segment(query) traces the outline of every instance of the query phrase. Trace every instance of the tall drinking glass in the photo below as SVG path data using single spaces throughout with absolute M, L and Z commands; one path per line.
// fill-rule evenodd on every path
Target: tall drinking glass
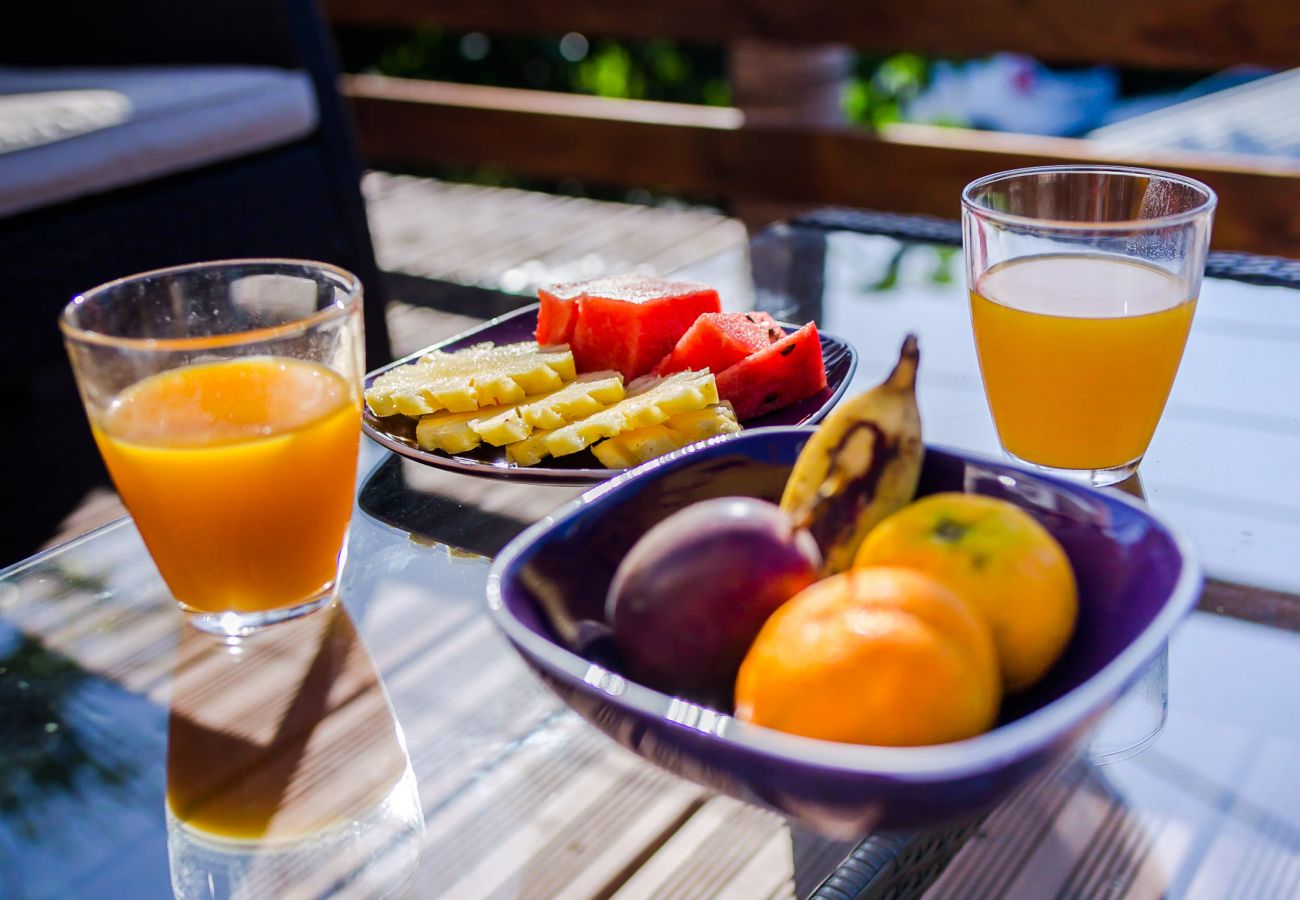
M 363 357 L 360 283 L 352 274 L 324 264 L 287 260 L 239 260 L 191 265 L 150 272 L 102 285 L 73 299 L 59 321 L 92 431 L 114 482 L 174 598 L 202 630 L 234 635 L 314 611 L 333 597 L 352 509 L 359 442 Z
M 1201 285 L 1216 198 L 1207 186 L 1186 177 L 1148 170 L 1104 166 L 1056 166 L 1016 170 L 987 176 L 968 185 L 962 194 L 964 243 L 974 336 L 987 397 L 1004 452 L 1022 462 L 1093 484 L 1111 484 L 1132 475 L 1147 450 L 1177 372 Z

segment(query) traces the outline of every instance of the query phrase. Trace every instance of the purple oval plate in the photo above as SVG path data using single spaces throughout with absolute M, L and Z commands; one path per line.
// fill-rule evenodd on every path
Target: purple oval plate
M 589 450 L 559 458 L 551 458 L 536 466 L 523 467 L 510 463 L 503 449 L 484 444 L 471 453 L 451 455 L 420 449 L 415 440 L 414 420 L 405 416 L 377 417 L 364 408 L 362 428 L 365 434 L 387 448 L 405 457 L 431 466 L 475 475 L 541 483 L 587 483 L 604 481 L 626 470 L 604 468 Z M 853 347 L 843 340 L 819 331 L 828 386 L 817 394 L 798 403 L 745 423 L 746 428 L 813 424 L 821 420 L 839 400 L 850 382 L 857 365 L 857 355 Z M 487 340 L 500 344 L 532 340 L 536 329 L 538 304 L 534 304 L 502 316 L 369 373 L 364 380 L 367 389 L 378 376 L 395 367 L 412 363 L 431 350 L 458 350 Z M 780 323 L 789 333 L 800 326 Z
M 775 501 L 811 429 L 767 428 L 709 440 L 654 460 L 594 489 L 524 532 L 497 556 L 487 585 L 491 616 L 528 664 L 563 700 L 615 740 L 665 769 L 744 800 L 773 808 L 828 835 L 854 839 L 872 830 L 921 827 L 973 814 L 986 808 L 1075 748 L 1108 707 L 1137 679 L 1199 596 L 1201 570 L 1188 543 L 1149 511 L 1119 492 L 1078 486 L 997 460 L 928 447 L 918 494 L 953 490 L 1000 496 L 1027 510 L 1048 528 L 1066 549 L 1080 585 L 1080 613 L 1075 634 L 1061 659 L 1038 686 L 1005 702 L 996 728 L 976 738 L 914 749 L 862 746 L 807 739 L 748 724 L 701 703 L 660 693 L 625 676 L 602 618 L 607 588 L 621 557 L 650 526 L 685 505 L 713 497 L 745 494 Z

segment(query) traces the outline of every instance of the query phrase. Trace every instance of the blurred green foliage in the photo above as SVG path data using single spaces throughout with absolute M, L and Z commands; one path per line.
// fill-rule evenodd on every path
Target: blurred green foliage
M 901 121 L 904 105 L 923 90 L 928 82 L 931 64 L 925 57 L 914 53 L 900 53 L 888 56 L 859 56 L 856 66 L 845 96 L 845 108 L 850 121 L 873 127 Z
M 721 48 L 682 44 L 664 40 L 627 42 L 599 39 L 590 41 L 576 32 L 554 37 L 492 36 L 477 32 L 458 33 L 427 26 L 414 32 L 345 30 L 337 34 L 344 68 L 351 71 L 371 71 L 393 76 L 434 79 L 464 83 L 580 93 L 606 97 L 720 105 L 730 103 L 725 57 Z
M 6 647 L 0 654 L 0 706 L 6 711 L 0 721 L 0 829 L 9 826 L 25 838 L 35 838 L 43 828 L 58 827 L 46 818 L 46 803 L 59 797 L 86 795 L 94 789 L 121 790 L 137 772 L 138 763 L 90 717 L 76 711 L 80 694 L 92 680 L 90 674 L 70 659 L 43 646 L 40 642 L 25 635 L 5 634 Z
M 725 46 L 699 45 L 663 40 L 629 41 L 589 39 L 579 33 L 545 36 L 500 36 L 474 32 L 452 32 L 430 26 L 415 31 L 392 29 L 342 29 L 335 33 L 344 70 L 481 85 L 578 93 L 604 97 L 724 106 L 731 104 Z M 930 64 L 916 53 L 858 58 L 843 100 L 849 120 L 872 127 L 900 120 L 903 104 L 925 86 Z M 488 167 L 457 167 L 424 173 L 456 181 L 531 189 L 633 203 L 658 204 L 679 202 L 677 198 L 654 191 L 652 186 L 630 190 L 597 188 L 571 178 L 553 182 L 520 177 Z M 695 200 L 712 206 L 713 199 L 699 196 Z
M 723 106 L 731 103 L 724 46 L 685 44 L 666 40 L 622 41 L 588 38 L 576 33 L 548 37 L 492 36 L 481 33 L 449 32 L 432 26 L 414 32 L 386 30 L 343 30 L 338 36 L 344 69 L 403 77 L 435 79 L 462 83 L 538 89 L 626 99 L 638 99 Z M 860 56 L 843 101 L 850 121 L 872 126 L 899 121 L 904 104 L 927 84 L 929 62 L 918 54 L 906 53 L 885 56 Z

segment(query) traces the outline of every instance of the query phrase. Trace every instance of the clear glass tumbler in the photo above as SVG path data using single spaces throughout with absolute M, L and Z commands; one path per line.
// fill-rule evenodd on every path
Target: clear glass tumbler
M 962 195 L 965 256 L 975 342 L 988 401 L 1004 452 L 1021 462 L 1091 484 L 1111 484 L 1136 471 L 1159 421 L 1180 362 L 1201 285 L 1216 198 L 1208 186 L 1181 176 L 1148 170 L 1102 166 L 1055 166 L 1016 170 L 987 176 L 968 185 Z
M 352 510 L 359 445 L 363 356 L 360 282 L 350 273 L 324 264 L 290 260 L 235 260 L 184 266 L 141 274 L 103 285 L 78 296 L 65 308 L 60 323 L 92 431 L 114 482 L 172 594 L 199 629 L 233 636 L 318 609 L 334 595 Z

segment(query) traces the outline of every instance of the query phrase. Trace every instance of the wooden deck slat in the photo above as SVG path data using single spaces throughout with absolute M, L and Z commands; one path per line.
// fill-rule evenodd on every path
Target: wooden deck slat
M 628 205 L 602 215 L 591 215 L 575 222 L 555 244 L 522 260 L 513 261 L 501 271 L 501 284 L 507 289 L 527 292 L 544 283 L 576 281 L 608 274 L 619 264 L 610 255 L 620 253 L 620 244 L 636 238 L 639 226 L 647 222 L 644 208 Z
M 548 195 L 510 189 L 473 187 L 426 180 L 383 192 L 388 183 L 397 179 L 372 173 L 366 184 L 374 184 L 370 202 L 370 216 L 380 262 L 383 269 L 453 282 L 530 294 L 541 284 L 636 270 L 667 274 L 722 253 L 736 253 L 745 245 L 746 235 L 739 222 L 714 212 L 657 208 Z
M 496 273 L 502 273 L 519 264 L 564 244 L 564 238 L 561 229 L 571 221 L 563 209 L 535 210 L 524 225 L 518 222 L 515 228 L 503 229 L 499 243 L 489 246 L 482 243 L 456 261 L 452 271 L 453 280 L 463 283 L 476 283 L 486 287 L 497 284 Z
M 721 219 L 693 234 L 679 234 L 674 241 L 651 255 L 646 264 L 657 270 L 672 272 L 714 256 L 736 251 L 744 248 L 747 236 L 743 225 L 737 220 Z
M 663 898 L 746 898 L 771 896 L 794 877 L 788 825 L 778 816 L 725 797 L 711 797 L 691 818 L 681 825 L 671 838 L 614 896 L 614 900 L 657 900 Z
M 401 358 L 438 342 L 445 340 L 481 323 L 482 319 L 444 312 L 409 304 L 396 299 L 389 302 L 387 319 L 394 358 Z

